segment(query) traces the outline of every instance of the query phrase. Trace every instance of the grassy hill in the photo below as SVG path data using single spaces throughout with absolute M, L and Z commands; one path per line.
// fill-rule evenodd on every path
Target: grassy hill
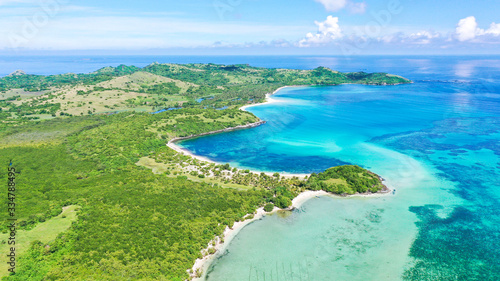
M 18 118 L 25 120 L 33 120 L 52 118 L 58 116 L 76 116 L 132 110 L 139 111 L 154 111 L 164 108 L 220 108 L 262 102 L 266 94 L 286 85 L 336 85 L 344 83 L 354 83 L 376 85 L 386 85 L 412 82 L 404 78 L 384 73 L 366 73 L 362 72 L 342 73 L 321 67 L 311 70 L 272 69 L 253 67 L 246 65 L 186 64 L 159 64 L 155 63 L 142 68 L 131 66 L 106 67 L 90 74 L 68 74 L 44 76 L 38 75 L 19 74 L 0 78 L 0 120 L 10 120 Z

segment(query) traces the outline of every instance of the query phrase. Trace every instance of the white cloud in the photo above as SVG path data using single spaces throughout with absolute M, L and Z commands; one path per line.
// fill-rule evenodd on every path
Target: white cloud
M 378 34 L 371 34 L 365 31 L 371 26 L 343 26 L 340 29 L 338 17 L 329 16 L 324 22 L 315 22 L 318 28 L 316 33 L 308 32 L 305 37 L 295 43 L 296 46 L 303 47 L 332 47 L 348 54 L 357 54 L 370 50 L 379 48 L 381 50 L 397 48 L 417 50 L 419 49 L 440 50 L 447 49 L 464 50 L 480 46 L 487 49 L 493 49 L 500 45 L 500 23 L 491 23 L 487 29 L 483 29 L 479 27 L 475 17 L 468 17 L 459 21 L 455 30 L 437 32 L 432 30 L 408 30 L 404 31 L 404 27 L 394 28 L 386 28 Z
M 392 31 L 376 36 L 371 36 L 365 33 L 363 28 L 349 26 L 344 29 L 339 26 L 339 18 L 329 15 L 325 21 L 322 22 L 314 21 L 318 28 L 316 33 L 307 32 L 306 37 L 298 41 L 297 46 L 302 47 L 329 46 L 338 46 L 345 45 L 358 46 L 358 48 L 365 48 L 370 45 L 387 45 L 398 46 L 439 45 L 447 38 L 440 33 L 430 30 L 422 30 L 417 32 L 407 33 L 399 31 Z
M 493 24 L 492 22 L 489 29 L 485 31 L 485 34 L 491 34 L 495 36 L 496 36 L 500 35 L 500 23 L 498 24 L 497 24 L 493 22 Z
M 366 9 L 366 3 L 364 2 L 359 2 L 359 3 L 348 1 L 350 0 L 315 0 L 315 1 L 320 3 L 324 6 L 327 11 L 332 12 L 336 12 L 342 9 L 346 8 L 352 13 L 364 13 Z
M 278 40 L 272 40 L 270 43 L 271 46 L 280 47 L 289 47 L 291 46 L 290 42 L 286 41 L 288 40 L 280 39 L 276 39 Z
M 486 30 L 479 28 L 474 16 L 470 16 L 460 20 L 457 25 L 455 32 L 456 37 L 460 42 L 469 41 L 475 39 L 479 37 L 485 37 L 485 35 L 493 36 L 495 37 L 500 35 L 500 24 L 491 23 L 490 28 Z
M 473 39 L 481 32 L 479 28 L 477 27 L 477 23 L 475 17 L 472 16 L 459 20 L 456 29 L 456 35 L 458 40 L 461 41 L 467 41 Z
M 340 38 L 343 37 L 342 31 L 338 23 L 339 19 L 330 15 L 325 21 L 321 22 L 315 21 L 315 23 L 318 27 L 318 30 L 316 34 L 311 33 L 307 33 L 305 38 L 299 41 L 299 46 L 306 47 L 312 45 L 317 45 L 327 43 Z
M 328 16 L 326 20 L 323 22 L 314 21 L 316 22 L 314 23 L 318 26 L 318 30 L 321 34 L 330 36 L 333 39 L 337 38 L 342 36 L 340 27 L 338 24 L 338 17 Z
M 422 30 L 420 31 L 411 33 L 397 32 L 390 34 L 384 35 L 377 38 L 377 41 L 385 44 L 398 45 L 424 45 L 437 44 L 443 42 L 444 38 L 440 33 L 428 30 Z
M 440 33 L 428 31 L 418 31 L 420 32 L 413 33 L 409 35 L 408 34 L 407 40 L 409 43 L 418 44 L 428 44 L 432 43 L 433 39 L 436 39 L 441 37 Z

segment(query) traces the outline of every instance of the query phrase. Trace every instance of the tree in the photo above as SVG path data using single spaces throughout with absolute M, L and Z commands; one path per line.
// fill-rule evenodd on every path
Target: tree
M 273 203 L 269 203 L 264 206 L 264 211 L 269 212 L 273 210 L 274 209 L 274 205 Z

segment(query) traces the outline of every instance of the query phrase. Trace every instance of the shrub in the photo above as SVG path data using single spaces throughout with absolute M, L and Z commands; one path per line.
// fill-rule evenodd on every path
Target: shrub
M 264 211 L 269 212 L 273 210 L 274 209 L 274 205 L 273 203 L 269 203 L 264 206 Z
M 271 199 L 271 200 L 278 208 L 282 209 L 286 208 L 292 204 L 291 200 L 287 197 L 285 197 L 280 195 L 278 196 Z

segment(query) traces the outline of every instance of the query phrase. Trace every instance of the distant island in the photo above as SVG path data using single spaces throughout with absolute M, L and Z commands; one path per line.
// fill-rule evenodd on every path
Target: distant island
M 262 212 L 293 207 L 293 201 L 302 194 L 322 191 L 343 196 L 357 194 L 373 194 L 388 191 L 379 176 L 356 165 L 333 167 L 323 172 L 309 175 L 289 175 L 241 170 L 224 163 L 216 163 L 195 157 L 175 146 L 175 140 L 261 125 L 266 122 L 240 107 L 264 102 L 267 95 L 284 86 L 305 85 L 337 85 L 348 83 L 375 85 L 390 85 L 412 83 L 407 79 L 392 74 L 356 72 L 343 73 L 321 67 L 311 70 L 271 69 L 240 65 L 194 64 L 162 64 L 154 63 L 143 68 L 131 66 L 106 67 L 90 74 L 32 75 L 19 71 L 0 79 L 0 152 L 20 173 L 17 177 L 17 215 L 18 235 L 27 241 L 18 250 L 19 261 L 16 275 L 6 276 L 6 280 L 28 280 L 32 279 L 71 280 L 85 279 L 108 280 L 114 279 L 183 280 L 200 276 L 200 267 L 192 268 L 195 261 L 215 252 L 215 244 L 222 242 L 224 231 Z M 8 182 L 8 173 L 0 173 L 0 180 Z M 8 220 L 7 212 L 0 212 L 0 219 Z M 8 189 L 2 189 L 4 198 L 8 198 Z M 7 234 L 5 229 L 0 238 L 5 241 Z M 6 255 L 0 261 L 6 266 Z M 2 275 L 8 271 L 0 269 Z

